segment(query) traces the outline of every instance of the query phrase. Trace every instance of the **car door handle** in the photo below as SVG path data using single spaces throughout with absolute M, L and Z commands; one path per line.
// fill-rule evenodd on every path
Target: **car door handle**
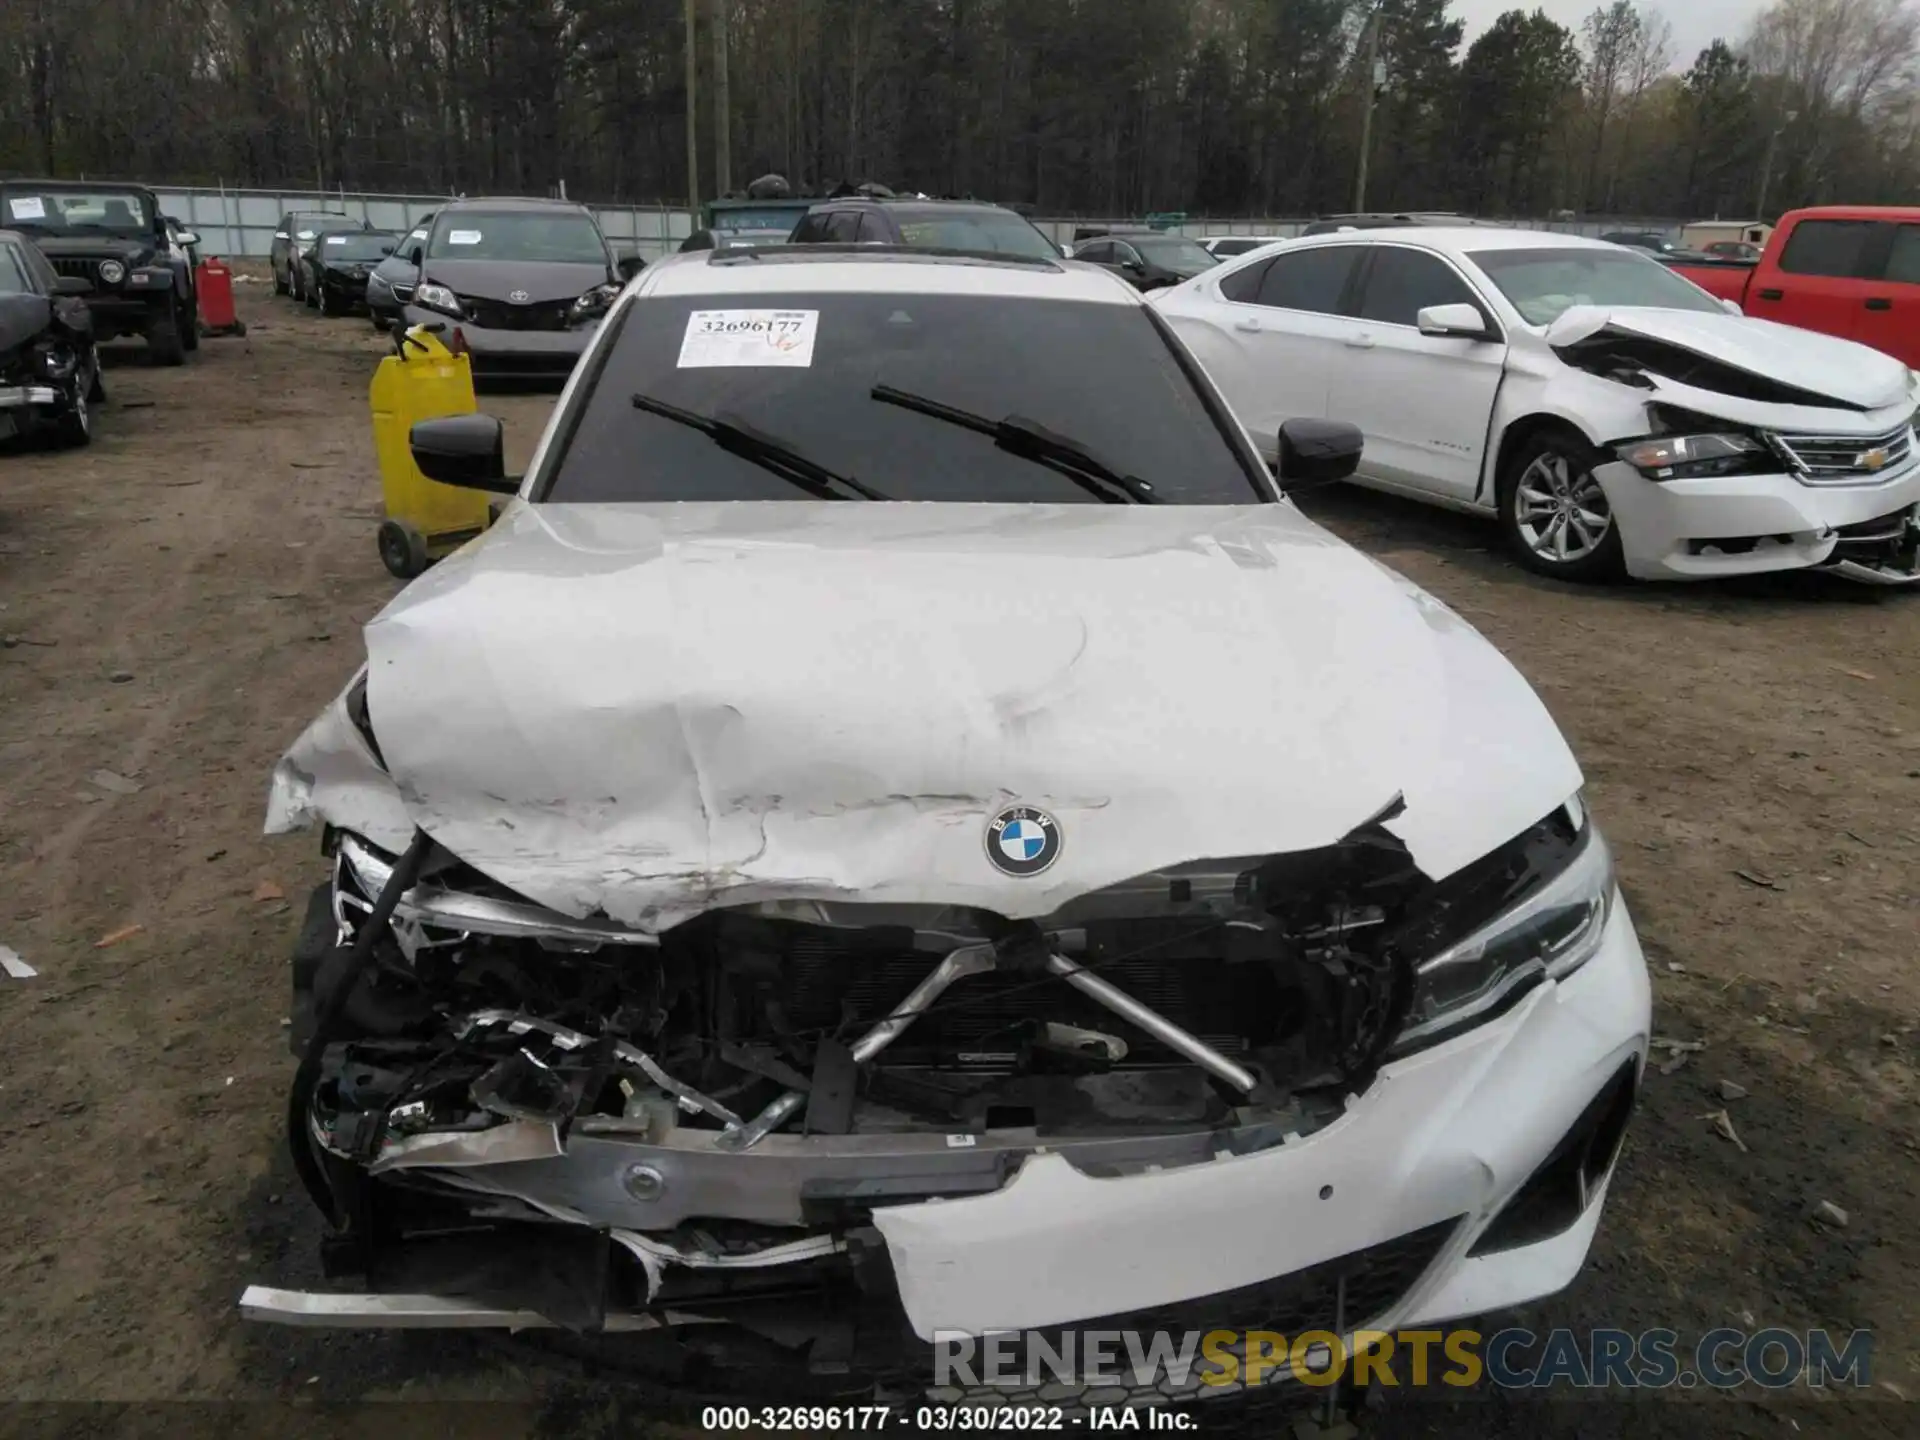
M 1784 298 L 1782 289 L 1760 289 L 1757 293 L 1758 299 L 1778 301 Z
M 1873 311 L 1890 311 L 1893 307 L 1891 299 L 1884 297 L 1869 297 L 1864 301 L 1865 309 Z
M 1233 327 L 1241 332 L 1256 333 L 1261 329 L 1259 319 L 1248 317 L 1236 319 Z
M 1346 338 L 1344 343 L 1348 348 L 1363 349 L 1370 349 L 1375 347 L 1375 340 L 1369 335 L 1351 335 Z

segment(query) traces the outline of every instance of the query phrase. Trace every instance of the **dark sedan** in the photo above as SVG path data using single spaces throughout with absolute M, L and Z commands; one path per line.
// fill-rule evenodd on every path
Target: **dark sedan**
M 1144 292 L 1177 284 L 1221 263 L 1198 242 L 1186 237 L 1159 232 L 1117 232 L 1074 245 L 1073 259 L 1101 265 Z
M 91 288 L 84 279 L 59 275 L 33 242 L 18 232 L 0 229 L 0 438 L 47 428 L 72 445 L 86 445 L 93 435 L 90 403 L 103 398 L 92 320 L 84 295 Z
M 366 307 L 369 277 L 374 268 L 392 253 L 401 240 L 400 232 L 368 230 L 323 231 L 310 252 L 302 257 L 307 304 L 329 316 L 343 315 Z
M 419 267 L 419 280 L 403 313 L 404 324 L 439 324 L 451 347 L 469 354 L 476 380 L 565 380 L 624 282 L 644 266 L 637 256 L 617 257 L 588 209 L 569 202 L 523 199 L 471 199 L 440 209 L 425 244 L 415 246 L 408 257 Z
M 411 300 L 418 277 L 417 267 L 412 258 L 414 251 L 425 246 L 435 217 L 430 213 L 418 219 L 390 255 L 380 261 L 368 277 L 366 303 L 374 328 L 383 332 L 402 320 L 405 305 Z

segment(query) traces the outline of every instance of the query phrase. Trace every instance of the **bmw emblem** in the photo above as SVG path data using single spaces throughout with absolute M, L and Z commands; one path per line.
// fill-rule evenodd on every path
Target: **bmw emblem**
M 513 304 L 525 304 L 530 301 L 530 293 L 522 289 L 511 290 L 507 298 Z
M 1033 806 L 1011 806 L 997 814 L 986 829 L 986 849 L 989 860 L 998 869 L 1011 876 L 1024 877 L 1036 875 L 1047 869 L 1059 856 L 1062 846 L 1061 833 L 1057 821 L 1049 814 Z

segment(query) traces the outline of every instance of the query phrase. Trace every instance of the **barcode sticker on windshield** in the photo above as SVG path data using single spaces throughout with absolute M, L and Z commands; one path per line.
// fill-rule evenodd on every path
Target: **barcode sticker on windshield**
M 810 367 L 820 312 L 813 310 L 696 310 L 690 314 L 677 368 Z
M 448 243 L 454 245 L 467 246 L 480 244 L 483 233 L 477 230 L 457 229 L 451 231 L 448 236 Z
M 38 196 L 21 196 L 9 198 L 8 206 L 13 218 L 20 220 L 39 220 L 45 218 L 45 207 L 42 198 Z
M 344 245 L 347 241 L 347 237 L 343 235 L 330 235 L 325 238 L 325 243 L 330 246 L 337 246 Z

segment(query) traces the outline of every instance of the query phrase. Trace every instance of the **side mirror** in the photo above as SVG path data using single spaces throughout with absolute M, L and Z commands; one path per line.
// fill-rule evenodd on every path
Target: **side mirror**
M 392 255 L 394 248 L 391 244 L 384 244 L 380 246 L 380 252 L 383 257 Z
M 1144 264 L 1137 259 L 1127 259 L 1120 262 L 1121 268 L 1131 274 L 1144 274 Z
M 1734 315 L 1743 315 L 1744 311 L 1742 306 L 1737 302 L 1731 299 L 1722 299 L 1721 304 L 1728 313 Z
M 616 264 L 617 272 L 623 281 L 630 280 L 646 268 L 646 259 L 636 254 L 620 256 Z
M 1484 318 L 1476 307 L 1465 302 L 1421 308 L 1417 313 L 1416 320 L 1419 333 L 1427 336 L 1470 339 L 1485 341 L 1493 338 Z
M 1349 423 L 1307 418 L 1284 421 L 1278 432 L 1278 475 L 1282 491 L 1290 492 L 1316 487 L 1348 478 L 1356 471 L 1362 454 L 1363 436 L 1359 428 Z
M 418 269 L 423 263 L 423 247 L 416 245 L 407 253 L 407 261 Z
M 90 282 L 80 277 L 61 275 L 55 277 L 53 292 L 56 295 L 78 296 L 90 293 L 92 288 Z
M 465 414 L 418 421 L 411 427 L 409 441 L 414 463 L 428 479 L 445 484 L 501 494 L 517 494 L 521 480 L 505 476 L 502 422 L 486 414 Z
M 176 239 L 179 244 L 186 247 L 193 247 L 199 245 L 201 238 L 196 231 L 182 230 L 176 234 Z

